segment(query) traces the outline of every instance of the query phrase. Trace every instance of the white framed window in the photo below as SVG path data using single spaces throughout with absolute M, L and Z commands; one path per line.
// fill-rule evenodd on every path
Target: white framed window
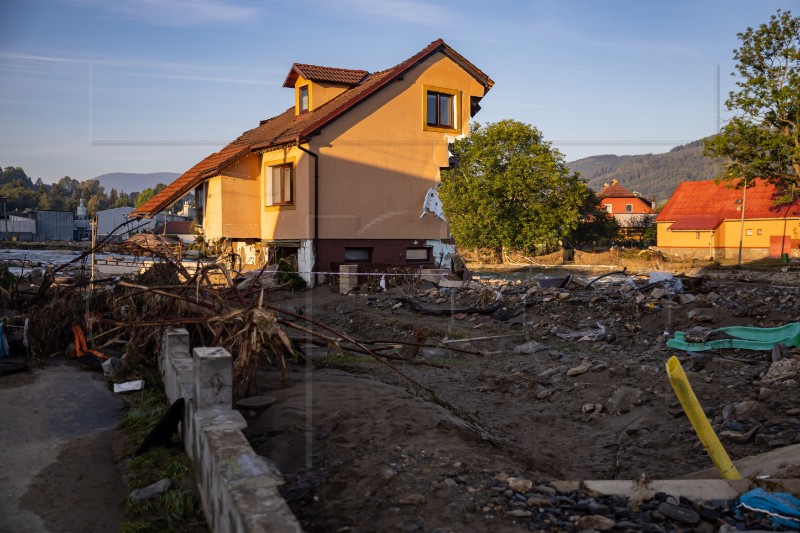
M 305 85 L 298 88 L 298 103 L 299 113 L 304 113 L 309 111 L 309 89 L 308 85 Z
M 266 206 L 272 206 L 293 205 L 294 173 L 294 168 L 292 164 L 285 164 L 269 167 L 267 167 L 266 191 Z
M 613 213 L 613 209 L 612 204 L 604 204 L 605 208 L 608 214 L 609 213 Z
M 423 105 L 424 129 L 437 131 L 446 130 L 454 131 L 460 129 L 460 120 L 458 99 L 460 93 L 455 90 L 437 87 L 432 87 L 424 86 Z
M 747 229 L 746 231 L 746 235 L 748 236 L 752 236 L 753 234 L 753 230 L 751 229 Z

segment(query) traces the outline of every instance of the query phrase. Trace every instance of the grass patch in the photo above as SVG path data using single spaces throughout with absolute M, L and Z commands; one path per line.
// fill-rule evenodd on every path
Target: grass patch
M 134 458 L 135 451 L 168 409 L 169 405 L 158 370 L 141 365 L 127 370 L 120 380 L 145 379 L 145 389 L 126 395 L 130 406 L 119 424 L 121 439 L 118 455 L 124 466 L 124 474 L 130 491 L 145 487 L 168 477 L 173 484 L 168 491 L 150 499 L 137 501 L 128 498 L 125 507 L 126 522 L 119 528 L 122 533 L 151 533 L 159 532 L 182 533 L 209 532 L 202 508 L 192 465 L 176 433 L 168 445 L 157 446 Z

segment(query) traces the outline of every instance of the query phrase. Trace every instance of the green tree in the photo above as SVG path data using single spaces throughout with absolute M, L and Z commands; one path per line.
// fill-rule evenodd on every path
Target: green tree
M 149 188 L 145 189 L 136 196 L 134 206 L 137 207 L 141 206 L 155 195 L 166 187 L 166 185 L 162 183 L 158 183 L 154 188 Z
M 504 120 L 483 126 L 477 123 L 473 125 L 470 137 L 455 142 L 454 151 L 457 161 L 456 166 L 443 172 L 439 192 L 445 215 L 456 240 L 460 245 L 530 252 L 555 247 L 577 227 L 581 218 L 581 207 L 590 191 L 577 173 L 571 173 L 564 161 L 563 155 L 544 140 L 540 131 L 533 126 L 512 120 Z
M 733 52 L 737 62 L 735 76 L 738 72 L 737 91 L 731 91 L 726 102 L 727 108 L 738 114 L 725 125 L 719 134 L 706 140 L 703 154 L 724 160 L 725 164 L 720 180 L 733 181 L 737 186 L 756 177 L 764 177 L 785 194 L 792 195 L 800 189 L 800 18 L 792 18 L 790 11 L 777 10 L 768 23 L 761 24 L 757 29 L 749 28 L 736 36 L 741 40 L 741 47 Z
M 609 244 L 619 236 L 620 227 L 615 218 L 602 206 L 600 201 L 592 190 L 588 188 L 581 209 L 582 216 L 578 225 L 567 240 L 572 247 L 577 248 L 589 245 L 602 244 Z

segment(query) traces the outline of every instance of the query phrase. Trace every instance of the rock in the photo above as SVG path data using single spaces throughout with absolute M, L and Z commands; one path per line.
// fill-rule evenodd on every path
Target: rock
M 113 378 L 117 376 L 117 375 L 123 367 L 123 363 L 121 359 L 117 357 L 110 357 L 102 363 L 102 367 L 104 376 L 109 378 Z
M 709 292 L 709 293 L 705 295 L 705 300 L 712 303 L 717 302 L 721 297 L 718 293 L 714 292 Z
M 551 497 L 556 495 L 557 491 L 551 487 L 544 485 L 537 485 L 532 488 L 533 492 L 546 495 Z
M 544 508 L 548 508 L 553 506 L 553 503 L 548 499 L 543 497 L 535 496 L 527 498 L 526 503 L 529 507 Z
M 603 407 L 602 404 L 596 403 L 587 403 L 582 406 L 582 411 L 584 414 L 589 413 L 600 413 Z
M 772 363 L 764 379 L 766 381 L 771 383 L 791 379 L 796 379 L 800 374 L 800 360 L 794 359 L 782 359 L 782 360 Z
M 381 473 L 381 477 L 385 480 L 387 481 L 393 478 L 397 477 L 398 474 L 397 471 L 391 468 L 385 468 Z
M 570 368 L 566 373 L 567 377 L 572 377 L 583 374 L 589 371 L 592 366 L 592 364 L 588 358 L 585 358 L 582 363 L 582 364 L 576 367 Z
M 685 332 L 686 340 L 692 343 L 704 343 L 708 341 L 708 340 L 714 332 L 714 330 L 710 328 L 701 326 L 695 326 L 690 328 Z
M 630 412 L 634 406 L 640 406 L 644 403 L 642 396 L 644 391 L 632 387 L 622 386 L 616 390 L 612 396 L 606 402 L 604 408 L 607 413 L 616 414 Z
M 663 289 L 657 288 L 650 293 L 650 297 L 653 299 L 658 300 L 668 295 L 668 292 Z
M 720 437 L 726 440 L 736 444 L 745 444 L 751 440 L 755 433 L 758 428 L 754 427 L 748 431 L 740 431 L 726 430 L 719 433 Z
M 548 349 L 545 345 L 535 340 L 531 340 L 519 345 L 514 348 L 514 354 L 533 354 L 539 352 L 544 351 Z
M 600 515 L 591 515 L 587 516 L 583 516 L 578 519 L 577 524 L 578 529 L 582 531 L 591 530 L 604 531 L 612 529 L 616 524 L 613 519 Z
M 788 350 L 785 345 L 780 343 L 776 343 L 773 347 L 771 354 L 771 361 L 774 363 L 786 358 L 787 358 L 788 354 Z
M 684 305 L 695 302 L 696 301 L 696 297 L 691 294 L 686 293 L 678 295 L 678 300 L 680 304 Z
M 758 401 L 752 400 L 748 400 L 734 405 L 733 409 L 734 415 L 737 419 L 752 417 L 770 416 L 772 412 L 766 405 Z
M 420 505 L 426 503 L 426 498 L 423 494 L 417 493 L 412 493 L 400 498 L 398 501 L 399 504 L 404 505 Z
M 658 512 L 666 518 L 678 522 L 689 525 L 694 525 L 700 522 L 700 515 L 694 510 L 664 502 L 658 505 Z
M 523 478 L 509 477 L 507 480 L 508 487 L 514 491 L 520 493 L 522 493 L 530 491 L 533 485 L 532 481 Z
M 146 487 L 135 490 L 131 493 L 130 498 L 136 501 L 145 500 L 159 495 L 167 491 L 171 488 L 171 481 L 168 477 Z
M 523 518 L 530 517 L 534 514 L 530 511 L 529 511 L 521 509 L 513 509 L 515 510 L 507 511 L 506 514 L 508 515 Z

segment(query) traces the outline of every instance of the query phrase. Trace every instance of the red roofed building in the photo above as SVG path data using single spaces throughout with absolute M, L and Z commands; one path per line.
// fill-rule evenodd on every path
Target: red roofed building
M 453 248 L 448 228 L 439 209 L 436 191 L 441 169 L 449 165 L 448 144 L 469 133 L 469 121 L 480 108 L 479 103 L 494 81 L 439 39 L 396 66 L 378 73 L 294 63 L 283 84 L 293 91 L 292 106 L 279 115 L 263 121 L 220 150 L 201 161 L 136 210 L 132 216 L 152 217 L 194 190 L 198 223 L 207 242 L 223 243 L 247 266 L 258 267 L 273 260 L 277 249 L 297 255 L 300 274 L 312 283 L 311 271 L 323 272 L 342 262 L 365 262 L 432 266 L 449 261 L 448 254 Z
M 779 257 L 784 254 L 800 258 L 800 199 L 792 203 L 775 205 L 779 197 L 776 189 L 763 180 L 756 180 L 749 184 L 746 190 L 730 188 L 725 184 L 718 184 L 713 181 L 694 181 L 681 183 L 656 218 L 658 248 L 667 254 L 703 258 L 737 258 L 741 241 L 742 258 L 750 260 L 768 257 Z
M 601 205 L 607 212 L 613 216 L 619 225 L 621 234 L 626 237 L 636 237 L 637 229 L 643 230 L 646 226 L 644 218 L 652 218 L 654 214 L 651 202 L 643 198 L 637 193 L 633 193 L 619 184 L 617 180 L 613 180 L 610 186 L 607 182 L 597 195 Z

